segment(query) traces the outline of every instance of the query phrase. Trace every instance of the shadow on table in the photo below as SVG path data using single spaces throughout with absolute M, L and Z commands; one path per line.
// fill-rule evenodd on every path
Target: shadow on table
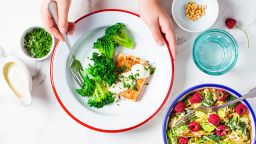
M 49 99 L 50 94 L 46 91 L 48 91 L 50 90 L 47 90 L 46 85 L 49 85 L 48 80 L 45 75 L 41 72 L 43 68 L 44 62 L 40 63 L 37 63 L 35 67 L 30 67 L 30 70 L 32 74 L 32 86 L 33 84 L 32 93 L 32 100 L 35 99 L 39 99 L 39 101 L 47 105 L 50 103 L 50 97 Z
M 228 17 L 233 17 L 235 13 L 236 15 L 237 11 L 236 9 L 235 11 L 234 3 L 233 5 L 232 1 L 224 0 L 225 1 L 221 0 L 218 0 L 219 6 L 219 13 L 218 18 L 214 26 L 212 27 L 217 28 L 224 29 L 225 27 L 225 19 Z

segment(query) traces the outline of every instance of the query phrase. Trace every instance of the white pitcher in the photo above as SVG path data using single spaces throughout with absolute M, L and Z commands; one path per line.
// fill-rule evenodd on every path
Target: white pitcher
M 13 56 L 7 57 L 6 56 L 0 46 L 0 84 L 3 86 L 1 87 L 4 91 L 4 92 L 11 96 L 13 99 L 18 100 L 24 105 L 26 106 L 30 105 L 32 101 L 31 97 L 32 87 L 32 80 L 31 75 L 29 71 L 23 61 L 18 58 Z

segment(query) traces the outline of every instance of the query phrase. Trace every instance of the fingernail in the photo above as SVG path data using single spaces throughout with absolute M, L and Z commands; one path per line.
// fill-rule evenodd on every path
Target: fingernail
M 66 29 L 62 27 L 60 30 L 60 32 L 65 33 L 66 33 Z
M 67 32 L 68 35 L 72 35 L 74 33 L 72 32 Z
M 157 41 L 157 44 L 161 46 L 165 45 L 164 44 L 163 41 Z

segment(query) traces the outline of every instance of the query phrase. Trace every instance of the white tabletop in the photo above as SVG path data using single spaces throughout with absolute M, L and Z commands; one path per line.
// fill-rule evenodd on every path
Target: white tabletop
M 154 118 L 144 125 L 136 129 L 127 132 L 112 134 L 101 133 L 86 128 L 82 126 L 69 117 L 62 109 L 56 100 L 50 85 L 49 72 L 49 59 L 42 62 L 32 62 L 27 60 L 22 57 L 19 44 L 21 33 L 28 27 L 35 25 L 41 25 L 40 8 L 41 0 L 1 0 L 0 5 L 0 45 L 6 50 L 9 55 L 14 55 L 23 59 L 29 67 L 33 77 L 33 91 L 32 95 L 33 101 L 31 107 L 24 107 L 18 103 L 9 99 L 2 89 L 0 91 L 0 144 L 69 144 L 73 143 L 94 144 L 162 144 L 161 128 L 164 115 L 168 106 L 174 98 L 182 91 L 192 86 L 203 83 L 219 83 L 233 88 L 243 94 L 256 85 L 256 17 L 255 0 L 219 0 L 220 10 L 220 14 L 217 22 L 212 28 L 220 28 L 229 31 L 237 40 L 239 47 L 239 58 L 235 67 L 229 72 L 222 76 L 210 76 L 203 73 L 194 65 L 192 58 L 192 44 L 197 34 L 188 33 L 175 26 L 178 48 L 178 53 L 175 65 L 175 80 L 171 95 L 164 107 Z M 136 1 L 126 0 L 73 0 L 70 12 L 70 20 L 74 20 L 86 13 L 97 9 L 108 8 L 118 8 L 138 12 Z M 244 34 L 238 30 L 227 30 L 224 23 L 225 18 L 230 16 L 236 18 L 241 26 L 249 33 L 252 47 L 248 48 Z M 162 2 L 170 13 L 171 1 L 166 0 Z M 256 111 L 256 99 L 248 100 Z

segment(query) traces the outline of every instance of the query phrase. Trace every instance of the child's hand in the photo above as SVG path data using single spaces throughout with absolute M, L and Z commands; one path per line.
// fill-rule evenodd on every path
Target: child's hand
M 169 44 L 172 52 L 173 58 L 175 58 L 176 54 L 176 39 L 173 31 L 173 27 L 172 22 L 169 16 L 166 12 L 162 7 L 160 3 L 160 0 L 139 0 L 139 5 L 140 15 L 143 21 L 148 25 L 151 30 L 152 34 L 153 34 L 154 38 L 159 45 L 163 45 L 164 43 L 164 41 L 161 33 L 164 33 Z
M 70 22 L 68 22 L 68 15 L 69 9 L 71 2 L 71 0 L 55 0 L 57 3 L 59 19 L 58 25 L 60 26 L 60 31 L 65 32 L 68 34 L 72 34 L 75 28 L 75 24 Z M 41 13 L 44 25 L 47 31 L 50 33 L 55 37 L 60 40 L 64 40 L 62 36 L 58 30 L 55 26 L 52 18 L 48 10 L 48 5 L 50 1 L 51 0 L 44 0 L 41 9 Z

